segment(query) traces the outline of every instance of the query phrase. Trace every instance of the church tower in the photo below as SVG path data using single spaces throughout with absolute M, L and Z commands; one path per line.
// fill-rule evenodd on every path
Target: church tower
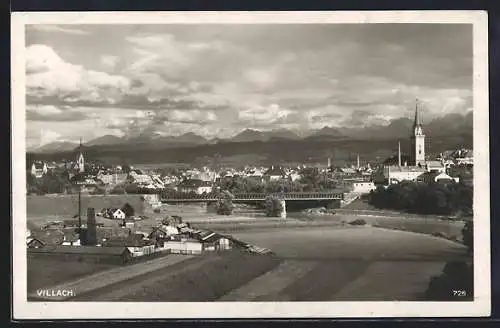
M 85 168 L 84 167 L 84 157 L 82 151 L 82 142 L 80 137 L 80 141 L 79 152 L 77 156 L 77 163 L 78 171 L 81 173 L 83 173 Z
M 422 125 L 419 113 L 418 100 L 417 100 L 415 108 L 415 115 L 412 134 L 410 139 L 411 148 L 410 152 L 411 156 L 411 164 L 416 166 L 425 164 L 425 136 L 423 132 Z

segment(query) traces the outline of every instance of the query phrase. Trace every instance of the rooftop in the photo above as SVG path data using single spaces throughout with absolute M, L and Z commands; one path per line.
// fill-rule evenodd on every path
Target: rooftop
M 110 255 L 121 255 L 125 252 L 128 252 L 128 249 L 124 247 L 107 247 L 85 246 L 64 246 L 59 245 L 55 246 L 47 246 L 43 248 L 39 248 L 29 249 L 29 251 L 36 253 L 48 253 L 77 254 Z

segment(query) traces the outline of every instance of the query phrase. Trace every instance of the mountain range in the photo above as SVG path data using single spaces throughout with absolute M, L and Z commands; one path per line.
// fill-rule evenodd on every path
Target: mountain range
M 389 125 L 374 125 L 366 127 L 353 128 L 341 127 L 324 127 L 318 130 L 311 130 L 306 134 L 302 134 L 286 129 L 280 129 L 269 131 L 262 131 L 247 129 L 230 138 L 209 140 L 192 132 L 177 136 L 166 136 L 153 132 L 144 132 L 140 135 L 120 137 L 109 135 L 99 137 L 83 144 L 86 154 L 95 154 L 100 157 L 118 156 L 122 158 L 139 156 L 155 161 L 166 155 L 166 159 L 191 160 L 194 155 L 211 157 L 214 153 L 230 156 L 257 155 L 266 153 L 270 157 L 282 158 L 291 157 L 288 153 L 299 152 L 309 158 L 320 157 L 333 151 L 337 157 L 340 153 L 359 152 L 375 152 L 374 156 L 384 156 L 392 151 L 393 146 L 401 139 L 402 144 L 407 143 L 412 129 L 413 121 L 407 118 L 394 119 Z M 424 132 L 431 141 L 431 147 L 437 151 L 444 147 L 452 147 L 456 145 L 471 146 L 473 130 L 472 125 L 472 111 L 466 115 L 450 114 L 424 124 Z M 75 151 L 79 144 L 68 142 L 54 142 L 28 152 L 45 157 L 54 154 L 68 154 Z M 158 150 L 162 150 L 160 156 Z

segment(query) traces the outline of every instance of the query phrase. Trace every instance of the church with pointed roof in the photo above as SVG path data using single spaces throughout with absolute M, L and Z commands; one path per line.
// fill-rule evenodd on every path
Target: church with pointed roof
M 425 136 L 418 105 L 418 99 L 415 106 L 415 113 L 414 120 L 410 137 L 410 147 L 409 156 L 405 156 L 405 160 L 403 163 L 400 145 L 398 142 L 398 163 L 395 165 L 388 163 L 383 165 L 383 177 L 389 184 L 398 183 L 402 181 L 416 181 L 419 176 L 426 172 L 436 172 L 445 173 L 445 168 L 442 163 L 435 161 L 428 161 L 426 157 Z
M 85 169 L 85 161 L 84 156 L 82 150 L 82 142 L 80 138 L 80 141 L 79 150 L 76 159 L 75 170 L 76 170 L 80 173 L 84 173 Z

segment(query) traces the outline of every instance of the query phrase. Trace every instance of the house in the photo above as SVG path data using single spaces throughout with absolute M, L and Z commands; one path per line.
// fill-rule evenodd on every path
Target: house
M 440 161 L 426 161 L 425 166 L 426 170 L 429 172 L 436 172 L 445 173 L 446 169 L 445 165 Z
M 203 250 L 209 251 L 222 250 L 227 250 L 231 248 L 231 244 L 228 238 L 213 232 L 208 232 L 210 233 L 206 234 L 202 237 L 201 237 L 200 241 L 203 245 Z
M 263 177 L 265 181 L 275 181 L 283 179 L 286 177 L 286 173 L 285 172 L 281 167 L 276 167 L 272 166 L 264 173 Z
M 27 243 L 27 247 L 30 248 L 41 248 L 45 246 L 45 243 L 39 239 L 34 237 L 28 237 L 26 241 Z
M 64 238 L 61 244 L 61 245 L 68 246 L 81 246 L 80 236 L 73 231 L 64 231 Z
M 212 191 L 212 186 L 211 182 L 207 181 L 203 181 L 198 179 L 188 179 L 181 182 L 181 183 L 177 185 L 177 189 L 179 192 L 188 193 L 195 193 L 199 195 L 209 193 L 213 192 Z
M 149 239 L 162 239 L 167 238 L 173 235 L 177 235 L 179 232 L 179 230 L 173 226 L 163 225 L 158 227 L 153 227 L 152 231 L 151 232 L 148 236 Z
M 376 189 L 374 182 L 370 181 L 353 181 L 351 186 L 352 192 L 356 193 L 367 194 L 371 191 Z
M 61 245 L 64 239 L 64 234 L 61 230 L 51 229 L 49 230 L 41 231 L 37 231 L 31 238 L 37 239 L 47 246 L 52 245 Z
M 102 244 L 103 247 L 126 247 L 129 251 L 133 257 L 147 255 L 149 255 L 155 252 L 155 244 L 153 241 L 145 239 L 142 234 L 132 234 L 124 238 L 122 237 L 112 237 L 103 241 Z
M 403 181 L 416 181 L 418 177 L 422 174 L 427 171 L 424 167 L 412 166 L 384 166 L 382 171 L 383 177 L 387 180 L 389 184 L 395 184 L 399 183 Z
M 126 214 L 125 213 L 122 209 L 118 208 L 105 208 L 101 210 L 101 215 L 106 218 L 120 220 L 122 220 L 126 218 Z
M 31 168 L 31 174 L 36 178 L 40 178 L 47 174 L 48 170 L 47 164 L 44 162 L 33 162 Z
M 169 240 L 165 241 L 163 248 L 168 249 L 172 252 L 170 253 L 179 254 L 201 254 L 203 250 L 203 244 L 199 241 L 195 239 L 187 238 L 176 238 Z

